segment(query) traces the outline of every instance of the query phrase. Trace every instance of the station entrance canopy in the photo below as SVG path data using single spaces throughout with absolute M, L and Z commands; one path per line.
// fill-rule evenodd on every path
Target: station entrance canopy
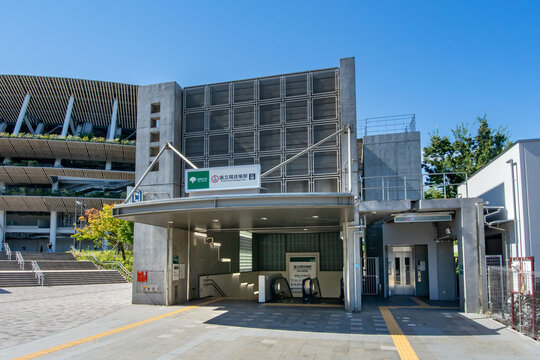
M 114 216 L 118 218 L 139 223 L 167 228 L 172 227 L 189 230 L 236 230 L 267 231 L 287 230 L 292 231 L 341 231 L 344 222 L 354 221 L 354 200 L 352 195 L 348 193 L 289 193 L 287 194 L 261 194 L 219 195 L 156 200 L 118 205 L 114 207 Z

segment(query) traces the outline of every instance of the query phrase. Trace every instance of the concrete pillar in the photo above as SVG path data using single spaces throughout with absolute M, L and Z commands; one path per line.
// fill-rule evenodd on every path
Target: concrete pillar
M 118 100 L 116 99 L 115 98 L 113 105 L 111 120 L 108 131 L 107 140 L 112 140 L 116 137 L 117 121 L 118 104 Z
M 43 134 L 45 127 L 45 123 L 41 122 L 39 123 L 38 123 L 35 130 L 35 134 Z
M 27 93 L 25 96 L 19 115 L 13 132 L 13 135 L 18 135 L 20 132 L 26 113 L 27 108 L 30 100 L 30 94 Z
M 7 127 L 7 123 L 3 121 L 1 122 L 0 123 L 0 132 L 5 132 Z
M 112 161 L 106 161 L 105 170 L 111 170 L 112 168 Z
M 5 238 L 6 218 L 6 211 L 4 210 L 0 210 L 0 251 L 3 251 L 4 249 Z
M 32 126 L 28 117 L 26 116 L 25 115 L 24 119 L 26 126 L 27 124 L 28 130 L 29 130 L 31 134 L 35 134 L 35 132 Z
M 52 248 L 54 253 L 56 250 L 56 245 L 57 225 L 57 212 L 55 211 L 51 211 L 50 216 L 50 238 L 49 242 L 52 243 Z
M 71 122 L 71 116 L 74 102 L 74 98 L 72 94 L 69 99 L 68 106 L 66 112 L 62 130 L 61 135 L 63 137 L 67 136 L 69 127 Z
M 460 199 L 461 207 L 459 212 L 460 228 L 460 232 L 458 235 L 458 259 L 460 290 L 460 306 L 463 311 L 469 313 L 476 313 L 481 311 L 484 304 L 483 298 L 486 294 L 486 278 L 481 276 L 482 270 L 479 266 L 485 266 L 485 262 L 478 258 L 485 252 L 484 241 L 479 241 L 478 232 L 477 209 L 475 203 L 481 199 L 469 198 L 471 199 Z

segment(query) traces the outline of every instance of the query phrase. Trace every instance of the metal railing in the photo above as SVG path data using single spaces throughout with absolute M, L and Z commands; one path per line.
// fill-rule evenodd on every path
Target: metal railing
M 38 285 L 44 286 L 45 282 L 45 278 L 44 274 L 40 268 L 38 264 L 35 260 L 32 260 L 31 263 L 33 273 L 34 271 L 35 279 L 36 277 L 38 281 Z
M 5 253 L 9 260 L 11 260 L 12 252 L 10 248 L 8 243 L 4 243 L 4 249 Z
M 421 174 L 411 175 L 359 177 L 362 200 L 366 201 L 373 200 L 415 200 L 424 199 L 427 191 L 432 189 L 434 194 L 439 198 L 468 197 L 468 175 L 463 172 L 447 172 L 443 173 Z M 461 177 L 466 180 L 463 182 L 455 182 L 450 179 L 455 177 Z M 458 188 L 461 184 L 465 186 L 465 194 L 458 193 Z M 437 178 L 441 179 L 435 184 Z
M 221 297 L 227 297 L 225 293 L 213 279 L 209 278 L 208 278 L 204 280 L 204 285 L 207 286 L 211 286 L 219 293 Z
M 104 262 L 100 262 L 96 264 L 99 268 L 103 269 L 114 270 L 118 271 L 124 278 L 130 282 L 132 281 L 132 275 L 127 268 L 117 261 L 106 261 Z
M 360 121 L 359 128 L 360 129 L 364 128 L 364 136 L 388 134 L 395 133 L 412 132 L 416 131 L 416 127 L 415 114 L 402 114 L 400 115 L 396 115 L 379 117 L 369 118 Z
M 24 271 L 24 265 L 25 263 L 21 253 L 18 251 L 16 251 L 15 254 L 16 260 L 19 265 L 22 271 L 23 269 Z

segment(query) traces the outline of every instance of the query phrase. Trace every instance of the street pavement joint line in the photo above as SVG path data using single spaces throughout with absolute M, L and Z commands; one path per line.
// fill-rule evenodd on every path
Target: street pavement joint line
M 404 334 L 391 313 L 388 307 L 383 306 L 379 306 L 379 309 L 386 323 L 388 329 L 400 356 L 401 360 L 419 360 L 418 356 L 414 351 L 411 345 Z
M 429 307 L 429 305 L 423 301 L 421 300 L 417 297 L 412 297 L 412 300 L 418 304 L 422 307 Z
M 111 330 L 63 344 L 26 355 L 11 359 L 14 360 L 25 360 L 32 359 L 53 353 L 62 350 L 85 343 L 108 336 L 134 328 L 169 317 L 199 307 L 223 300 L 223 298 L 216 298 L 199 304 L 193 305 L 177 310 L 154 317 L 124 326 Z

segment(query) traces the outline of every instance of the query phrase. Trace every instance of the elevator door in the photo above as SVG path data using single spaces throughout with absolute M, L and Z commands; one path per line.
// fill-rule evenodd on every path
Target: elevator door
M 391 261 L 392 271 L 390 275 L 391 295 L 414 295 L 414 286 L 413 279 L 414 271 L 412 255 L 412 250 L 393 249 Z

